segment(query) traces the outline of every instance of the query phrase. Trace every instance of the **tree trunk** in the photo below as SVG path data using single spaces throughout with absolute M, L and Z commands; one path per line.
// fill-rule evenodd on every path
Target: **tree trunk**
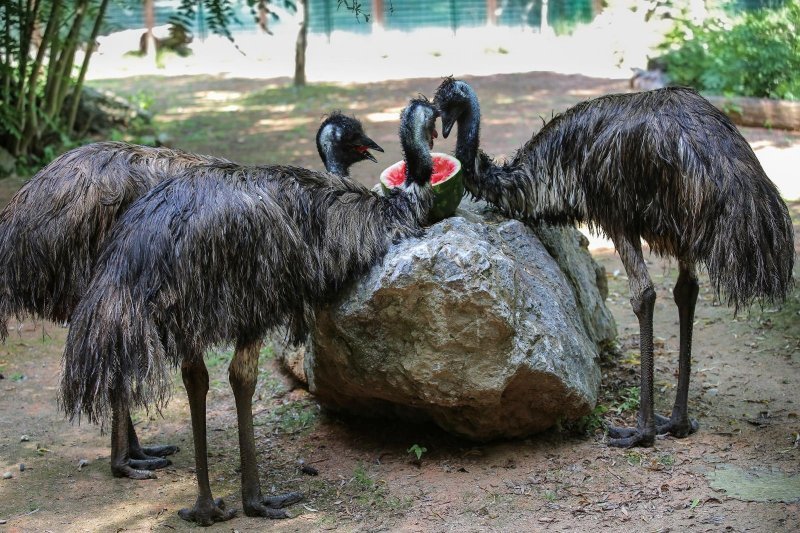
M 76 52 L 80 41 L 80 32 L 88 7 L 88 0 L 83 0 L 77 6 L 73 16 L 72 26 L 66 39 L 62 44 L 52 87 L 48 88 L 46 112 L 52 119 L 58 116 L 69 82 Z M 54 69 L 51 64 L 50 69 Z
M 24 12 L 28 19 L 20 18 L 20 25 L 21 33 L 19 41 L 20 48 L 19 53 L 19 64 L 18 71 L 19 75 L 17 93 L 18 91 L 18 118 L 24 116 L 25 106 L 25 99 L 23 96 L 25 93 L 27 76 L 26 75 L 32 37 L 39 8 L 41 4 L 40 0 L 27 0 L 26 7 Z M 19 0 L 19 8 L 22 9 L 22 0 Z
M 302 5 L 302 17 L 296 43 L 294 86 L 298 87 L 306 85 L 306 74 L 305 70 L 307 41 L 307 29 L 309 17 L 309 4 L 310 0 L 298 0 Z
M 11 31 L 11 27 L 12 23 L 11 18 L 10 7 L 6 7 L 3 12 L 4 14 L 3 24 L 4 22 L 3 44 L 2 48 L 4 53 L 3 56 L 3 67 L 2 78 L 3 86 L 2 101 L 5 106 L 9 105 L 10 101 L 11 78 L 12 64 L 12 57 L 11 50 L 12 46 Z M 22 12 L 18 15 L 22 18 Z M 20 28 L 22 24 L 20 20 Z
M 269 28 L 269 18 L 270 12 L 268 4 L 268 0 L 259 0 L 258 5 L 257 14 L 258 12 L 258 25 L 262 31 L 270 35 L 273 35 Z
M 60 0 L 53 0 L 46 28 L 41 42 L 28 80 L 26 111 L 22 121 L 23 128 L 21 128 L 22 134 L 16 144 L 13 155 L 20 155 L 27 152 L 29 144 L 36 134 L 38 129 L 38 110 L 36 104 L 36 91 L 38 79 L 41 72 L 45 53 L 59 25 L 61 4 Z
M 497 0 L 486 0 L 487 24 L 491 26 L 497 26 Z
M 90 37 L 87 44 L 87 49 L 78 78 L 75 84 L 73 94 L 70 111 L 68 116 L 67 125 L 68 132 L 73 130 L 79 105 L 82 88 L 88 68 L 90 59 L 95 47 L 95 41 L 99 33 L 109 0 L 102 0 L 96 16 L 95 23 Z
M 549 25 L 549 0 L 542 0 L 541 7 L 541 15 L 540 30 L 541 34 L 545 35 L 550 36 L 554 34 L 553 28 Z
M 156 43 L 153 31 L 155 21 L 153 0 L 145 0 L 144 5 L 144 14 L 146 31 L 145 36 L 145 48 L 144 53 L 149 57 L 153 58 L 154 62 L 156 59 Z
M 372 0 L 372 22 L 373 26 L 380 31 L 384 28 L 384 0 Z

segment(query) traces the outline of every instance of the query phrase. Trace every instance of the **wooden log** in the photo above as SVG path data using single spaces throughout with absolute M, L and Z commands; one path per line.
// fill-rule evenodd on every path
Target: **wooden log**
M 747 97 L 727 97 L 711 95 L 704 95 L 713 105 L 727 114 L 736 125 L 791 130 L 800 130 L 800 102 Z

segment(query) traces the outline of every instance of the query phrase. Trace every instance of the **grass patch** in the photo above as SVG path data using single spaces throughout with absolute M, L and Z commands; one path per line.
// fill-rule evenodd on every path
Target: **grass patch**
M 216 369 L 224 365 L 227 367 L 232 359 L 234 354 L 234 349 L 230 347 L 229 349 L 223 350 L 214 349 L 208 352 L 205 358 L 205 362 L 208 369 Z
M 638 410 L 639 407 L 640 387 L 628 387 L 623 390 L 619 403 L 612 408 L 617 414 L 621 414 L 625 412 L 634 411 Z
M 584 416 L 576 420 L 560 421 L 558 425 L 560 431 L 565 431 L 572 434 L 591 436 L 599 429 L 604 427 L 603 415 L 610 409 L 603 404 L 597 404 L 589 415 Z
M 377 521 L 384 527 L 391 523 L 393 517 L 399 516 L 409 509 L 413 500 L 410 496 L 397 497 L 392 495 L 384 481 L 376 478 L 363 463 L 357 463 L 349 479 L 334 482 L 316 478 L 305 481 L 303 489 L 308 496 L 308 505 L 321 513 L 316 525 L 320 527 L 341 527 L 342 522 L 355 520 L 363 525 L 365 520 L 369 523 Z
M 625 453 L 625 458 L 629 465 L 634 466 L 638 466 L 642 464 L 643 458 L 640 452 L 634 451 L 629 451 Z
M 276 428 L 279 431 L 286 434 L 294 434 L 305 433 L 313 427 L 319 416 L 317 404 L 307 401 L 297 401 L 284 404 L 271 411 L 271 422 Z
M 304 111 L 310 109 L 328 108 L 333 104 L 341 106 L 345 105 L 353 94 L 355 90 L 331 84 L 313 84 L 302 87 L 282 86 L 272 87 L 246 95 L 241 100 L 242 104 L 248 106 L 271 106 L 283 104 L 294 104 L 297 111 Z

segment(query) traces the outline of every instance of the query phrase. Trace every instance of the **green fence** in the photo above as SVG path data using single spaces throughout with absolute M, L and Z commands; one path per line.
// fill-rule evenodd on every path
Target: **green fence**
M 408 31 L 419 28 L 448 28 L 455 32 L 462 28 L 477 27 L 489 24 L 537 28 L 541 28 L 542 0 L 400 0 L 376 2 L 361 1 L 365 11 L 370 13 L 371 23 L 366 25 L 363 17 L 357 19 L 353 14 L 341 8 L 337 10 L 337 0 L 310 0 L 310 30 L 314 32 L 330 34 L 334 30 L 361 32 L 369 32 L 374 23 L 378 23 L 386 29 Z M 548 22 L 551 27 L 568 29 L 581 22 L 589 22 L 602 7 L 602 0 L 548 0 Z
M 543 0 L 360 0 L 363 11 L 369 14 L 369 22 L 340 6 L 338 0 L 309 0 L 309 28 L 312 33 L 330 34 L 335 31 L 370 33 L 379 25 L 388 30 L 408 31 L 419 28 L 447 28 L 456 33 L 461 29 L 495 24 L 499 26 L 538 29 L 542 28 Z M 568 32 L 578 24 L 591 22 L 602 10 L 605 2 L 601 0 L 547 0 L 547 24 L 558 33 Z M 107 14 L 105 33 L 126 29 L 143 27 L 142 1 L 127 0 L 112 3 Z M 233 34 L 259 31 L 245 0 L 239 0 L 235 10 L 238 21 L 230 26 Z M 720 0 L 733 12 L 770 7 L 779 7 L 794 0 Z M 168 24 L 170 15 L 176 10 L 181 0 L 154 0 L 156 25 Z M 193 30 L 197 38 L 203 39 L 208 32 L 204 11 L 198 8 Z M 272 26 L 280 24 L 280 20 L 270 22 Z

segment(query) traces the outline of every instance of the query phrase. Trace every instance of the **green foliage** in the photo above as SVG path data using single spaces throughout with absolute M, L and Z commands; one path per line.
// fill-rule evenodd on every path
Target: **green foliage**
M 629 465 L 633 466 L 637 466 L 642 464 L 643 460 L 642 454 L 637 451 L 629 451 L 625 453 L 625 458 Z
M 734 17 L 721 14 L 696 23 L 684 17 L 676 17 L 676 22 L 660 47 L 663 62 L 672 81 L 714 93 L 796 100 L 800 99 L 800 2 L 787 2 L 783 7 L 750 11 Z
M 69 141 L 73 131 L 83 82 L 94 47 L 88 43 L 95 43 L 109 0 L 76 0 L 70 3 L 59 0 L 42 0 L 35 2 L 0 2 L 0 18 L 3 30 L 0 34 L 0 145 L 21 161 L 20 165 L 36 163 L 36 158 L 45 158 L 48 147 Z M 80 48 L 87 49 L 81 62 L 76 62 Z
M 296 401 L 287 403 L 276 408 L 271 415 L 280 431 L 286 434 L 294 434 L 301 433 L 311 428 L 317 420 L 318 414 L 316 405 L 305 401 Z
M 584 435 L 593 435 L 598 429 L 602 428 L 604 424 L 603 420 L 603 416 L 609 409 L 605 405 L 597 404 L 590 414 L 583 417 L 573 422 L 561 423 L 561 429 Z
M 203 12 L 205 21 L 213 33 L 223 36 L 232 41 L 234 40 L 230 28 L 231 24 L 241 24 L 236 15 L 235 8 L 239 2 L 235 0 L 181 0 L 175 13 L 171 15 L 169 20 L 172 25 L 180 28 L 189 33 L 199 15 L 199 11 Z M 295 0 L 246 0 L 246 4 L 255 20 L 259 22 L 259 10 L 268 13 L 273 20 L 278 18 L 275 12 L 269 9 L 269 5 L 278 5 L 295 12 L 297 9 Z
M 362 16 L 365 23 L 370 22 L 372 15 L 371 13 L 365 10 L 365 3 L 358 0 L 337 0 L 337 9 L 345 8 L 346 10 L 352 12 L 357 21 L 361 21 Z M 394 8 L 392 0 L 389 0 L 388 5 L 390 14 L 394 12 Z
M 416 461 L 420 461 L 422 456 L 428 449 L 423 446 L 417 444 L 413 444 L 407 451 L 407 453 L 414 455 L 416 459 Z
M 363 464 L 359 463 L 355 468 L 353 474 L 353 480 L 357 487 L 366 490 L 371 490 L 374 486 L 374 480 L 370 477 Z
M 623 392 L 621 401 L 614 409 L 617 414 L 620 414 L 624 412 L 638 410 L 639 407 L 640 387 L 628 387 Z

